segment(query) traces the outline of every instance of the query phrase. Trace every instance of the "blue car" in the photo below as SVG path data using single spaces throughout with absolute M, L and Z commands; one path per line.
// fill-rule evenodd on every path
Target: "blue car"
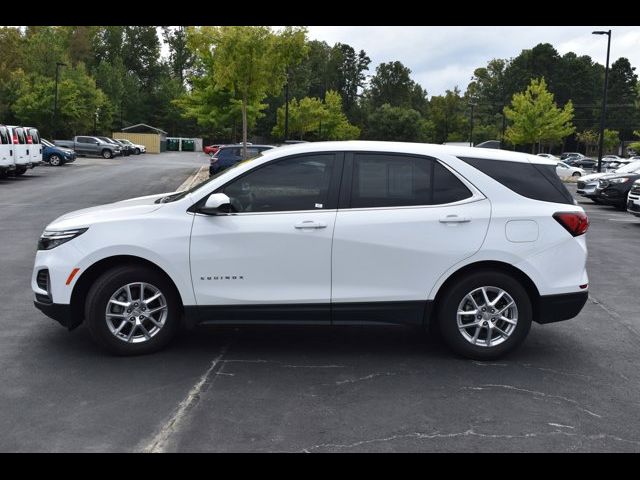
M 230 167 L 243 160 L 242 154 L 243 144 L 237 144 L 235 145 L 227 145 L 221 146 L 219 150 L 213 155 L 211 155 L 209 173 L 210 171 L 210 176 L 214 175 Z M 247 144 L 247 159 L 258 156 L 262 152 L 276 147 L 269 145 L 252 145 Z
M 45 139 L 42 139 L 42 144 L 43 148 L 42 155 L 43 161 L 48 163 L 52 166 L 58 166 L 75 161 L 76 157 L 76 153 L 71 149 L 57 146 Z

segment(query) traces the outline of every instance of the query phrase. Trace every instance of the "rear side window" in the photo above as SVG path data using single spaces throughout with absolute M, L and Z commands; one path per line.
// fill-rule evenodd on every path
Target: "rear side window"
M 9 137 L 8 129 L 6 127 L 2 126 L 0 128 L 0 143 L 3 144 L 9 144 L 11 143 Z
M 33 144 L 37 144 L 41 143 L 41 142 L 38 131 L 37 129 L 29 129 L 29 134 L 31 135 Z
M 574 204 L 574 199 L 556 174 L 554 165 L 547 165 L 486 159 L 463 157 L 459 158 L 492 178 L 516 193 L 525 197 L 541 201 L 557 203 Z
M 417 157 L 395 154 L 355 154 L 354 161 L 350 208 L 367 208 L 445 204 L 463 200 L 473 195 L 463 183 L 444 167 L 432 158 Z

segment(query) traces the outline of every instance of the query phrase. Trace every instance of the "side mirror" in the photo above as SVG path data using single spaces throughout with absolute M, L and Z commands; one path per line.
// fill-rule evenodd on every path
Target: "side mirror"
M 231 205 L 231 200 L 226 194 L 222 193 L 214 193 L 209 196 L 206 201 L 205 205 L 199 209 L 199 213 L 210 215 L 226 215 L 234 212 L 237 210 Z

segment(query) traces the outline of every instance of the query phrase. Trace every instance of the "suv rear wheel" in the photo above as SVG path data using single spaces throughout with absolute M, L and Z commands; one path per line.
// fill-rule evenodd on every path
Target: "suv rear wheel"
M 532 318 L 532 310 L 531 301 L 526 291 L 520 283 L 508 274 L 494 271 L 485 271 L 469 274 L 446 291 L 438 309 L 438 322 L 443 339 L 454 352 L 471 359 L 486 360 L 498 358 L 517 347 L 526 337 L 530 329 Z
M 179 300 L 174 287 L 158 271 L 142 266 L 121 266 L 109 270 L 99 277 L 88 292 L 85 307 L 85 316 L 89 330 L 94 340 L 112 353 L 118 355 L 135 355 L 155 352 L 166 346 L 177 333 L 180 320 L 180 311 Z

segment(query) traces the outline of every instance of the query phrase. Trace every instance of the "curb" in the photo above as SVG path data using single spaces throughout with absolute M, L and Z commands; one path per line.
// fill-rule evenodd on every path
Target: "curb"
M 175 191 L 180 191 L 187 190 L 195 184 L 197 179 L 201 177 L 202 172 L 208 167 L 206 166 L 202 166 L 188 177 Z

